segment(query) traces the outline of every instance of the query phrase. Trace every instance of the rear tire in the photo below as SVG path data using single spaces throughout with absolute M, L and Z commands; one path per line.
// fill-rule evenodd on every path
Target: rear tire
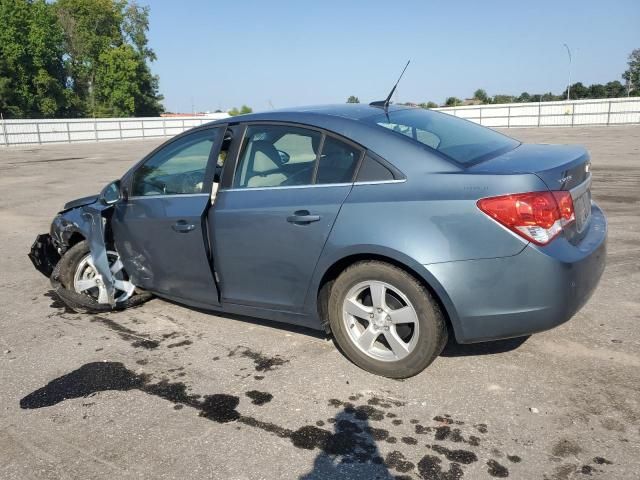
M 329 321 L 334 338 L 341 351 L 357 366 L 374 374 L 392 378 L 407 378 L 420 373 L 440 354 L 446 343 L 448 335 L 445 321 L 437 302 L 426 288 L 412 276 L 402 269 L 390 264 L 378 261 L 361 261 L 350 266 L 341 273 L 332 286 L 328 302 Z

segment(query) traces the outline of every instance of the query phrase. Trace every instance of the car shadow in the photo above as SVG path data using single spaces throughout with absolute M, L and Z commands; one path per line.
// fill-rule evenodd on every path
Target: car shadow
M 440 356 L 447 357 L 473 356 L 499 354 L 515 350 L 527 341 L 531 335 L 508 339 L 468 344 L 459 344 L 451 334 L 447 343 Z M 166 299 L 162 300 L 176 305 L 185 308 L 202 313 L 211 315 L 215 315 L 223 318 L 286 331 L 310 336 L 322 340 L 331 340 L 339 351 L 345 354 L 335 340 L 333 336 L 325 332 L 307 327 L 242 315 L 216 311 L 211 311 L 188 306 Z
M 474 356 L 500 354 L 515 350 L 528 340 L 530 336 L 517 337 L 509 339 L 469 344 L 463 344 L 457 343 L 451 335 L 448 342 L 440 356 L 448 357 Z

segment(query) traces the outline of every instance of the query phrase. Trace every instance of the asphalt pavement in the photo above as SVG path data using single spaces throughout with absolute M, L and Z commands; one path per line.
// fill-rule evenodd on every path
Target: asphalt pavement
M 463 346 L 450 342 L 441 356 L 422 374 L 400 382 L 363 372 L 345 359 L 322 333 L 260 320 L 208 314 L 155 298 L 138 309 L 103 315 L 72 314 L 50 291 L 49 282 L 32 267 L 26 255 L 35 235 L 47 231 L 50 221 L 65 201 L 97 192 L 163 140 L 0 148 L 0 479 L 116 478 L 193 479 L 366 479 L 415 478 L 438 479 L 635 479 L 640 477 L 640 126 L 612 127 L 513 129 L 507 133 L 526 142 L 585 144 L 592 152 L 593 198 L 604 208 L 610 222 L 608 265 L 598 290 L 587 305 L 569 322 L 553 330 L 522 339 Z

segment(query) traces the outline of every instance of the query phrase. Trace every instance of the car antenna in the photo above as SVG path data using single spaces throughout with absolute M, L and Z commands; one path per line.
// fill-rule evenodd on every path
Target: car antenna
M 386 114 L 392 96 L 396 89 L 407 68 L 410 63 L 410 60 L 408 60 L 399 77 L 397 81 L 384 101 L 375 101 L 370 103 L 371 106 L 383 107 Z

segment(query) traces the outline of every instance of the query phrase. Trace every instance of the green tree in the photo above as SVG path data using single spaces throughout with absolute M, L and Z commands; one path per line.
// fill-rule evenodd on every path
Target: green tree
M 96 68 L 95 100 L 97 105 L 96 110 L 96 116 L 109 116 L 124 117 L 136 115 L 136 100 L 141 97 L 138 80 L 140 60 L 136 51 L 129 44 L 123 44 L 118 47 L 107 50 L 100 55 Z
M 628 57 L 628 68 L 622 75 L 622 77 L 630 87 L 629 94 L 635 96 L 640 96 L 640 49 L 634 49 Z
M 491 103 L 500 104 L 511 103 L 515 102 L 516 98 L 515 97 L 510 95 L 498 94 L 493 97 Z
M 589 98 L 588 96 L 589 92 L 588 88 L 584 86 L 581 82 L 576 82 L 570 86 L 570 99 L 584 99 Z M 562 97 L 566 100 L 567 93 L 566 88 Z
M 445 102 L 445 106 L 454 106 L 459 105 L 462 103 L 461 100 L 456 97 L 448 97 Z
M 150 6 L 141 7 L 134 0 L 125 7 L 123 13 L 123 19 L 122 30 L 128 40 L 142 56 L 146 60 L 155 61 L 157 58 L 155 53 L 148 45 L 147 33 L 149 28 L 149 20 Z
M 64 114 L 66 100 L 64 91 L 65 81 L 62 59 L 62 32 L 50 5 L 43 0 L 0 0 L 0 77 L 0 109 L 5 117 L 52 117 Z
M 606 92 L 606 97 L 611 98 L 615 98 L 619 97 L 626 96 L 627 90 L 624 85 L 620 82 L 616 80 L 617 81 L 612 81 L 607 83 L 604 87 Z
M 96 111 L 95 94 L 95 81 L 100 55 L 112 48 L 116 48 L 124 43 L 122 31 L 124 0 L 57 0 L 54 4 L 60 24 L 64 32 L 66 60 L 65 65 L 69 80 L 69 85 L 73 92 L 72 105 L 72 113 L 79 116 L 93 115 Z
M 233 107 L 232 109 L 227 112 L 230 116 L 234 116 L 246 114 L 251 113 L 253 112 L 252 108 L 246 105 L 242 105 L 240 109 L 236 108 L 238 107 Z
M 605 86 L 601 84 L 593 84 L 588 87 L 588 98 L 594 99 L 605 98 L 607 97 L 607 92 Z
M 151 73 L 149 63 L 156 60 L 156 54 L 148 45 L 147 33 L 149 26 L 149 16 L 150 10 L 148 6 L 140 7 L 135 0 L 126 5 L 123 11 L 123 19 L 122 30 L 126 38 L 136 51 L 138 56 L 137 77 L 138 96 L 136 100 L 135 116 L 156 116 L 165 110 L 162 104 L 163 96 L 159 94 L 159 78 Z
M 532 99 L 531 95 L 527 92 L 523 92 L 518 96 L 517 101 L 523 103 L 532 101 Z
M 158 78 L 151 73 L 148 63 L 156 59 L 156 55 L 148 46 L 147 36 L 149 7 L 139 7 L 135 1 L 119 0 L 57 0 L 54 4 L 64 34 L 68 85 L 72 92 L 70 109 L 78 116 L 102 114 L 146 116 L 157 115 L 163 111 L 162 97 L 158 92 Z M 127 85 L 116 84 L 125 79 L 133 84 Z M 107 78 L 99 78 L 98 73 L 105 74 Z M 120 68 L 125 68 L 120 73 L 115 71 Z
M 350 95 L 352 96 L 349 96 L 346 102 L 347 103 L 360 103 L 359 98 L 356 96 Z
M 435 102 L 429 101 L 428 102 L 419 104 L 420 108 L 427 109 L 436 108 L 439 106 Z
M 484 104 L 485 103 L 489 103 L 489 98 L 486 91 L 483 89 L 477 89 L 474 93 L 474 94 L 473 98 L 480 101 Z
M 566 98 L 566 91 L 564 96 L 557 96 L 552 93 L 553 92 L 549 92 L 542 94 L 540 97 L 540 101 L 544 102 L 549 101 L 553 101 L 562 100 Z

